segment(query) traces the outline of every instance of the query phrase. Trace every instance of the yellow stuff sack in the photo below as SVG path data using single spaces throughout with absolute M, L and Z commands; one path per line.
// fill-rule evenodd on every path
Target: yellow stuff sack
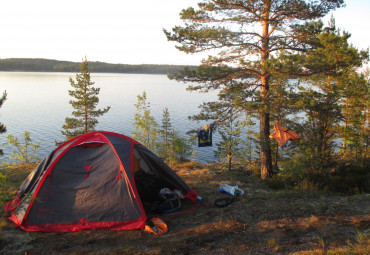
M 148 220 L 144 230 L 146 232 L 152 233 L 156 235 L 161 235 L 167 233 L 168 229 L 167 230 L 167 225 L 161 219 L 157 218 L 153 218 L 149 220 Z

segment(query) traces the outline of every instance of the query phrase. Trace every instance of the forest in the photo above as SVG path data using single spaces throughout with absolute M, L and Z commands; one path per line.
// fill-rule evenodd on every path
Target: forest
M 80 63 L 76 62 L 53 60 L 47 59 L 11 58 L 7 59 L 0 59 L 0 71 L 12 71 L 35 72 L 78 72 L 80 69 Z M 118 64 L 113 64 L 96 61 L 90 62 L 90 71 L 94 73 L 124 73 L 147 74 L 162 74 L 175 73 L 186 66 L 176 65 L 167 65 L 145 64 L 140 65 Z

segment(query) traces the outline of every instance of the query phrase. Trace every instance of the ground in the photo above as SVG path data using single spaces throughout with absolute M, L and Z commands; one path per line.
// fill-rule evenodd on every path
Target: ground
M 342 194 L 322 192 L 310 192 L 291 190 L 273 190 L 268 188 L 265 183 L 252 173 L 240 169 L 229 172 L 218 164 L 202 165 L 191 163 L 173 166 L 174 170 L 209 203 L 209 207 L 203 205 L 184 214 L 181 213 L 195 206 L 190 202 L 184 202 L 181 211 L 170 214 L 158 215 L 165 220 L 177 216 L 167 222 L 169 231 L 165 235 L 157 236 L 137 230 L 127 231 L 107 231 L 93 230 L 70 233 L 54 233 L 26 232 L 17 228 L 9 221 L 1 209 L 0 236 L 0 254 L 213 254 L 370 254 L 370 194 L 347 196 Z M 224 209 L 213 206 L 213 200 L 231 195 L 217 192 L 220 183 L 226 183 L 239 186 L 245 193 Z M 8 182 L 14 185 L 18 185 L 34 165 L 8 170 Z M 0 186 L 4 195 L 4 185 Z M 11 192 L 10 187 L 5 192 Z

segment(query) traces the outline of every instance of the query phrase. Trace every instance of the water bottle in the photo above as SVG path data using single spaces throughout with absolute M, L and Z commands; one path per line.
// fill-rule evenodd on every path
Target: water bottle
M 198 196 L 197 195 L 197 199 L 202 203 L 204 202 L 204 199 L 202 197 Z

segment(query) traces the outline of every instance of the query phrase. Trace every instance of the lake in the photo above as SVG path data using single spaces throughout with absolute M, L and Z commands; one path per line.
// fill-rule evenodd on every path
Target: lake
M 7 132 L 0 135 L 0 144 L 6 143 L 6 136 L 10 134 L 23 140 L 24 131 L 29 131 L 33 142 L 40 142 L 40 147 L 37 152 L 37 156 L 43 158 L 55 148 L 55 140 L 60 141 L 65 139 L 61 134 L 62 126 L 66 117 L 71 117 L 72 108 L 68 102 L 71 98 L 68 94 L 68 90 L 72 89 L 69 82 L 69 77 L 75 78 L 75 73 L 11 72 L 0 72 L 0 93 L 6 90 L 8 95 L 6 101 L 0 109 L 0 120 L 7 128 Z M 212 101 L 217 99 L 217 92 L 203 93 L 185 91 L 187 85 L 168 79 L 166 75 L 120 74 L 112 74 L 92 73 L 91 76 L 94 86 L 101 88 L 99 96 L 100 100 L 98 108 L 111 107 L 110 111 L 98 119 L 99 123 L 95 129 L 121 133 L 131 137 L 134 130 L 133 119 L 136 109 L 134 105 L 137 101 L 137 95 L 141 94 L 146 91 L 148 102 L 150 102 L 152 114 L 160 125 L 162 119 L 162 112 L 165 107 L 169 109 L 172 126 L 182 134 L 206 124 L 206 122 L 196 122 L 188 120 L 188 116 L 199 113 L 199 105 L 204 101 Z M 193 147 L 198 151 L 197 158 L 200 163 L 215 161 L 212 150 L 216 149 L 215 145 L 211 148 L 207 147 L 201 148 Z M 8 146 L 1 146 L 5 154 L 0 157 L 0 161 L 6 161 L 13 148 Z M 215 143 L 219 138 L 217 131 L 214 135 Z

